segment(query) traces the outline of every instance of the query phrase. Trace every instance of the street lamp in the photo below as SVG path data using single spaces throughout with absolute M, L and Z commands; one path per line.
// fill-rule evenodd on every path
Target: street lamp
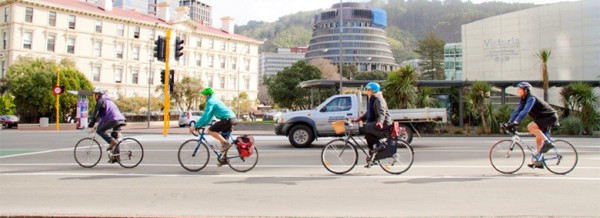
M 338 64 L 340 77 L 339 84 L 339 93 L 342 94 L 342 63 L 343 65 L 342 56 L 342 52 L 343 54 L 342 47 L 343 27 L 343 9 L 342 0 L 340 0 L 339 13 L 338 12 L 340 19 L 340 23 L 339 42 L 339 62 Z

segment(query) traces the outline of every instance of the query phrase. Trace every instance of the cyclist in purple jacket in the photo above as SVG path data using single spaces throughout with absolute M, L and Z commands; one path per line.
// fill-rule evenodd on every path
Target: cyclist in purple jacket
M 96 88 L 94 91 L 94 96 L 96 100 L 96 104 L 93 112 L 90 118 L 91 119 L 88 125 L 89 128 L 93 128 L 92 131 L 96 130 L 96 133 L 104 139 L 109 145 L 106 151 L 112 150 L 113 147 L 118 143 L 116 138 L 106 133 L 107 130 L 112 129 L 112 132 L 119 131 L 122 126 L 125 122 L 125 117 L 122 115 L 117 106 L 106 94 L 106 90 Z M 94 127 L 95 123 L 100 119 L 98 126 Z M 110 159 L 109 162 L 114 163 L 116 159 Z
M 554 147 L 551 142 L 547 141 L 543 133 L 547 133 L 552 126 L 558 121 L 558 117 L 556 111 L 546 102 L 530 94 L 532 86 L 526 82 L 522 82 L 516 85 L 518 89 L 517 92 L 520 99 L 519 104 L 512 114 L 509 121 L 509 125 L 516 126 L 523 120 L 526 115 L 530 115 L 533 119 L 533 122 L 529 123 L 527 126 L 528 131 L 536 136 L 537 151 L 540 153 L 545 153 Z M 527 165 L 531 168 L 543 168 L 541 161 L 534 161 L 534 163 Z

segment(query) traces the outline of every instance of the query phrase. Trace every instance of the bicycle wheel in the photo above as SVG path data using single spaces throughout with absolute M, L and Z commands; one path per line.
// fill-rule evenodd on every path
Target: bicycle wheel
M 253 151 L 251 155 L 247 157 L 241 157 L 238 152 L 237 148 L 235 149 L 232 147 L 227 153 L 226 157 L 229 167 L 235 171 L 240 172 L 246 172 L 251 170 L 255 167 L 257 163 L 259 158 L 259 154 L 257 148 L 257 146 L 253 146 Z
M 525 159 L 525 154 L 523 149 L 521 145 L 517 142 L 513 143 L 513 141 L 506 139 L 498 142 L 491 147 L 489 155 L 490 162 L 494 169 L 501 173 L 507 174 L 511 174 L 516 172 L 523 166 Z
M 101 159 L 102 153 L 102 149 L 99 143 L 95 139 L 91 138 L 83 138 L 75 145 L 74 150 L 74 157 L 77 163 L 82 167 L 87 168 L 91 168 L 97 165 Z
M 330 142 L 323 148 L 321 156 L 321 160 L 324 167 L 330 172 L 336 174 L 344 174 L 350 171 L 354 168 L 357 163 L 358 157 L 358 153 L 355 145 L 354 144 L 343 139 L 337 139 Z
M 185 169 L 192 172 L 196 172 L 201 170 L 207 166 L 210 157 L 210 153 L 207 146 L 204 142 L 198 143 L 198 139 L 191 139 L 186 141 L 179 147 L 178 154 L 178 160 L 181 166 Z
M 544 164 L 547 169 L 551 172 L 555 174 L 563 175 L 569 173 L 574 169 L 577 164 L 578 160 L 578 155 L 576 150 L 574 146 L 568 142 L 564 140 L 557 140 L 553 142 L 555 147 L 544 154 Z
M 380 159 L 379 162 L 380 167 L 385 171 L 391 174 L 400 174 L 406 172 L 412 166 L 414 159 L 414 152 L 411 146 L 404 140 L 398 139 L 396 143 L 397 143 L 397 149 L 396 153 L 391 157 Z
M 133 168 L 139 165 L 143 159 L 144 155 L 144 151 L 142 145 L 136 139 L 130 138 L 125 138 L 120 142 L 118 143 L 113 151 L 113 154 L 120 165 L 125 168 Z

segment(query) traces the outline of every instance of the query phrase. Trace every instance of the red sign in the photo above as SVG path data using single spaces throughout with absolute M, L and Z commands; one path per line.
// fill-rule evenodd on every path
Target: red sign
M 59 95 L 63 93 L 63 87 L 61 86 L 54 86 L 52 90 L 55 95 Z

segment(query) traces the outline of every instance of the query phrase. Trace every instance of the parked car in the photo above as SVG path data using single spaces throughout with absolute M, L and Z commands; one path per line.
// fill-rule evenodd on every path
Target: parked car
M 19 117 L 12 115 L 1 115 L 0 118 L 0 122 L 4 128 L 11 128 L 13 127 L 18 128 Z
M 202 116 L 203 112 L 201 111 L 186 111 L 188 112 L 184 112 L 180 115 L 178 123 L 180 127 L 195 125 L 195 122 Z

